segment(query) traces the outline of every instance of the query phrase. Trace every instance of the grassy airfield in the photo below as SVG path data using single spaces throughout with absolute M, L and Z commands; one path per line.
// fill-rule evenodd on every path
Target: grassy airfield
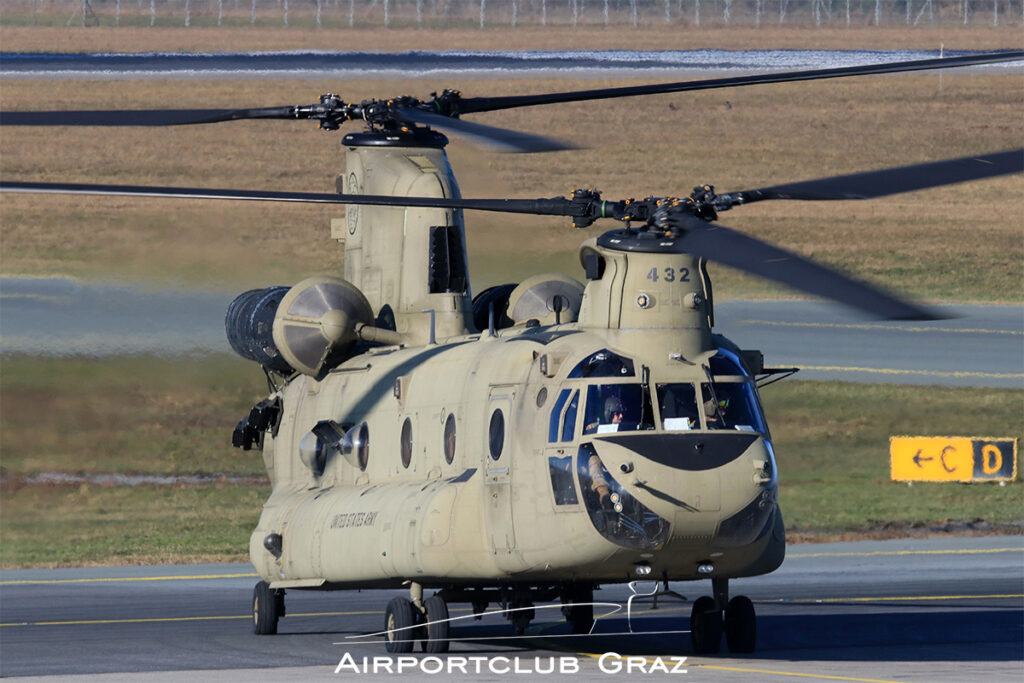
M 38 472 L 261 475 L 259 456 L 229 448 L 230 429 L 265 390 L 258 368 L 235 357 L 188 358 L 48 359 L 4 357 L 0 379 L 0 456 L 5 471 L 0 499 L 0 566 L 243 560 L 266 487 L 232 484 L 118 487 L 29 485 L 26 478 Z M 732 190 L 1020 146 L 1024 133 L 1022 75 L 975 75 L 952 71 L 749 88 L 483 114 L 476 121 L 563 138 L 588 148 L 577 152 L 527 156 L 484 153 L 456 139 L 448 149 L 465 196 L 548 197 L 596 186 L 609 198 L 684 193 L 701 181 Z M 873 533 L 892 522 L 926 525 L 945 520 L 1015 522 L 1023 518 L 1020 486 L 919 485 L 912 488 L 888 482 L 887 442 L 890 434 L 1024 435 L 1024 391 L 819 383 L 789 380 L 763 392 L 782 471 L 781 500 L 789 527 L 828 536 Z M 329 219 L 341 209 L 235 203 L 4 195 L 0 208 L 0 271 L 5 275 L 54 275 L 199 288 L 237 288 L 291 283 L 313 273 L 340 273 L 342 254 L 329 243 Z M 1017 177 L 866 202 L 802 203 L 766 202 L 724 214 L 721 222 L 924 300 L 1022 301 L 1024 183 Z M 251 122 L 171 129 L 6 129 L 0 137 L 0 170 L 6 179 L 330 191 L 344 163 L 339 137 L 307 122 Z M 321 92 L 337 92 L 347 101 L 458 86 L 468 96 L 626 85 L 640 81 L 589 79 L 319 81 L 311 80 L 5 81 L 0 84 L 3 109 L 263 106 L 313 102 Z M 215 49 L 401 49 L 482 48 L 495 38 L 478 31 L 319 31 L 297 28 L 94 30 L 0 26 L 4 50 Z M 945 28 L 925 32 L 707 30 L 670 41 L 661 32 L 523 31 L 501 35 L 505 48 L 896 47 L 998 48 L 1019 44 L 1018 31 Z M 574 231 L 566 220 L 467 215 L 474 290 L 544 270 L 579 273 L 574 249 L 584 235 Z M 716 296 L 779 296 L 789 292 L 714 266 Z

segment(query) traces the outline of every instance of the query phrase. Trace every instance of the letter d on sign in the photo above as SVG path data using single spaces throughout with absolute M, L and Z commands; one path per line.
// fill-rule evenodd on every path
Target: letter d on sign
M 1003 439 L 977 438 L 972 440 L 973 452 L 973 481 L 1014 481 L 1016 477 L 1016 462 L 1017 456 L 1016 439 Z

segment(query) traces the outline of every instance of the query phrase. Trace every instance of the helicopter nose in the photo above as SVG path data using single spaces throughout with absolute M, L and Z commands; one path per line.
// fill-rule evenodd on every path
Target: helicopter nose
M 775 504 L 776 481 L 770 448 L 759 433 L 723 431 L 714 433 L 652 434 L 609 435 L 593 439 L 593 446 L 608 471 L 642 503 L 659 516 L 672 522 L 673 535 L 711 536 L 719 532 L 719 523 L 728 528 L 730 520 L 749 517 L 748 508 L 755 505 L 755 512 L 771 514 Z

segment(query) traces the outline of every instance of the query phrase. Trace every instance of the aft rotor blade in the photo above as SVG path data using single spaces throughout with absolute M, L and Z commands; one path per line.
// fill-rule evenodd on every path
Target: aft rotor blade
M 303 118 L 296 115 L 296 107 L 287 106 L 255 109 L 179 109 L 157 110 L 82 110 L 60 111 L 22 111 L 0 112 L 0 126 L 162 126 L 200 124 L 249 119 L 286 119 Z
M 412 123 L 416 123 L 442 129 L 467 138 L 479 144 L 504 152 L 542 152 L 575 149 L 576 147 L 569 143 L 537 135 L 523 133 L 466 121 L 413 108 L 403 108 L 396 111 L 396 116 Z
M 0 192 L 152 197 L 167 198 L 241 200 L 304 203 L 373 205 L 384 206 L 463 209 L 541 215 L 570 216 L 583 215 L 583 208 L 562 197 L 544 199 L 468 199 L 339 194 L 226 189 L 166 187 L 63 183 L 20 182 L 0 181 Z
M 549 104 L 712 89 L 794 81 L 800 81 L 960 67 L 1019 60 L 1024 59 L 1024 51 L 1008 51 L 1002 52 L 879 64 L 772 73 L 638 86 L 596 89 L 520 96 L 468 98 L 458 101 L 457 112 L 461 114 Z
M 771 199 L 812 200 L 854 200 L 869 199 L 934 187 L 1024 172 L 1024 148 L 983 155 L 966 157 L 792 183 L 728 194 L 736 205 Z
M 872 317 L 897 320 L 935 320 L 944 317 L 917 305 L 903 301 L 871 285 L 861 282 L 830 268 L 818 264 L 791 252 L 717 224 L 712 224 L 692 216 L 686 216 L 684 222 L 687 231 L 674 245 L 678 250 L 706 258 L 759 276 L 816 296 L 828 298 L 868 313 Z

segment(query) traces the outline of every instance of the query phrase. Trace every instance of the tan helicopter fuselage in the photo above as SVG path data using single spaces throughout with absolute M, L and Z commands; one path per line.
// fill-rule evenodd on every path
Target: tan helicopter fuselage
M 335 221 L 335 236 L 346 241 L 346 277 L 365 293 L 374 312 L 388 304 L 407 343 L 366 349 L 319 376 L 295 375 L 275 394 L 282 406 L 280 423 L 263 437 L 263 456 L 273 488 L 249 547 L 257 572 L 275 588 L 396 586 L 411 580 L 427 587 L 620 582 L 646 577 L 673 580 L 757 575 L 774 570 L 784 558 L 784 529 L 776 501 L 777 469 L 754 383 L 739 351 L 711 333 L 710 287 L 702 263 L 690 255 L 627 251 L 591 238 L 580 249 L 589 279 L 581 301 L 563 311 L 542 310 L 505 328 L 475 331 L 471 317 L 460 211 L 351 208 L 346 221 Z M 459 196 L 442 148 L 398 147 L 371 151 L 355 145 L 349 148 L 347 185 L 351 193 Z M 358 437 L 350 450 L 324 449 L 310 430 L 327 421 Z M 460 242 L 445 254 L 449 290 L 434 292 L 438 227 L 446 240 Z M 723 408 L 722 392 L 733 396 L 734 419 Z M 276 554 L 264 541 L 273 533 L 281 538 Z

